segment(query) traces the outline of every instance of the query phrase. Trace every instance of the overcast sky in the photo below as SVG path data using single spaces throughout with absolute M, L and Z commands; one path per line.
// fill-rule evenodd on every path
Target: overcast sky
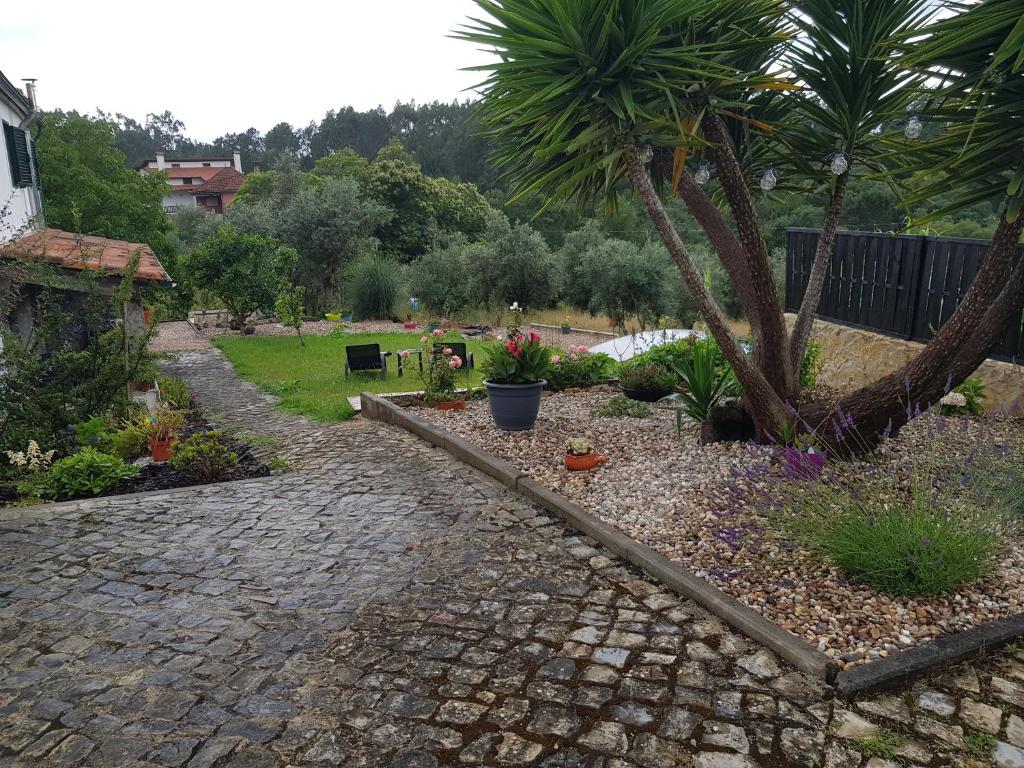
M 142 121 L 147 113 L 169 110 L 185 122 L 187 135 L 203 140 L 254 126 L 263 133 L 282 120 L 299 127 L 321 119 L 327 110 L 349 105 L 362 110 L 380 105 L 389 110 L 396 100 L 424 102 L 467 98 L 481 74 L 461 72 L 459 68 L 488 61 L 474 46 L 446 37 L 477 8 L 471 0 L 290 0 L 280 2 L 225 0 L 196 3 L 102 0 L 11 0 L 0 15 L 0 70 L 17 86 L 26 77 L 38 78 L 39 99 L 44 109 L 121 112 Z

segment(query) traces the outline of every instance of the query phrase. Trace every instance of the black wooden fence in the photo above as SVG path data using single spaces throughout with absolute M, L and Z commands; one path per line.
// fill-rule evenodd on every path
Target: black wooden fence
M 988 241 L 980 240 L 857 232 L 839 232 L 818 309 L 819 318 L 867 329 L 909 340 L 927 342 L 951 315 L 971 284 L 990 245 Z M 797 312 L 805 292 L 821 230 L 790 228 L 787 233 L 786 306 L 788 312 Z M 992 358 L 1024 362 L 1024 312 L 1010 322 L 1001 341 L 991 353 Z M 1018 258 L 1024 257 L 1023 247 L 1018 250 Z

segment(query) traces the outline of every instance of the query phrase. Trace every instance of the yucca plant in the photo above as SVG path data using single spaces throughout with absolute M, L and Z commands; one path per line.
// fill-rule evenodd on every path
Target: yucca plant
M 683 390 L 671 396 L 690 417 L 698 421 L 706 420 L 710 411 L 726 397 L 738 394 L 738 386 L 735 375 L 730 366 L 721 359 L 719 351 L 713 340 L 705 339 L 694 343 L 691 357 L 678 359 L 672 366 L 683 385 Z
M 493 161 L 516 196 L 543 193 L 549 200 L 610 201 L 630 189 L 643 204 L 709 328 L 744 389 L 744 401 L 763 439 L 786 420 L 786 403 L 799 395 L 799 369 L 848 184 L 862 170 L 886 178 L 907 163 L 890 152 L 895 140 L 882 130 L 906 118 L 907 106 L 922 99 L 921 88 L 934 69 L 917 38 L 932 39 L 929 0 L 796 0 L 788 4 L 777 0 L 475 0 L 485 15 L 468 23 L 457 35 L 495 52 L 498 61 L 484 67 L 480 116 L 495 149 Z M 828 191 L 822 241 L 808 295 L 793 334 L 788 334 L 752 192 L 771 167 L 791 187 Z M 662 203 L 665 194 L 679 194 L 718 254 L 752 325 L 753 355 L 749 357 L 735 338 Z M 873 433 L 891 420 L 898 430 L 905 409 L 889 389 L 906 378 L 903 370 L 854 395 L 843 404 Z M 911 398 L 929 403 L 942 388 L 959 351 L 946 344 L 919 365 L 911 364 Z M 983 20 L 961 22 L 986 29 L 977 33 L 979 51 L 995 52 L 1010 35 L 1001 14 L 991 13 Z M 693 175 L 697 162 L 714 161 L 715 183 L 705 189 Z M 961 20 L 985 5 L 1021 7 L 1023 0 L 988 0 L 956 9 Z M 966 83 L 977 80 L 978 63 L 968 62 L 957 76 Z M 950 93 L 948 104 L 961 103 L 968 97 L 963 87 Z M 936 34 L 966 39 L 945 21 Z M 989 101 L 987 108 L 1009 121 L 1010 113 Z M 916 51 L 918 63 L 902 57 L 908 47 Z M 998 66 L 1008 69 L 1013 59 L 1006 55 Z

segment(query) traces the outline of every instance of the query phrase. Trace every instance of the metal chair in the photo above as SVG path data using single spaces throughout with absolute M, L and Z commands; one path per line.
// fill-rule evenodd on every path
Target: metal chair
M 472 353 L 468 352 L 466 343 L 460 342 L 450 343 L 438 342 L 433 344 L 433 352 L 435 357 L 441 354 L 446 347 L 452 350 L 453 355 L 458 356 L 463 362 L 463 368 L 467 370 L 474 369 L 474 359 Z
M 379 344 L 366 344 L 364 345 L 349 345 L 345 347 L 346 359 L 344 373 L 346 380 L 351 372 L 358 372 L 379 371 L 383 380 L 387 375 L 386 359 L 392 353 L 381 353 Z

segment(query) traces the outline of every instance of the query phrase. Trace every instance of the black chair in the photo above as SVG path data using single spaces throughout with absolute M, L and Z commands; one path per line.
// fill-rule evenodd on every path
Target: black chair
M 441 355 L 444 349 L 448 348 L 452 350 L 452 354 L 459 357 L 463 362 L 463 369 L 474 369 L 474 361 L 472 353 L 468 352 L 466 344 L 461 342 L 455 343 L 448 343 L 438 342 L 433 345 L 433 350 L 435 357 Z
M 379 371 L 382 379 L 387 377 L 386 359 L 392 353 L 381 353 L 379 344 L 367 344 L 365 345 L 350 345 L 345 347 L 346 358 L 344 375 L 347 380 L 350 372 L 356 372 Z

